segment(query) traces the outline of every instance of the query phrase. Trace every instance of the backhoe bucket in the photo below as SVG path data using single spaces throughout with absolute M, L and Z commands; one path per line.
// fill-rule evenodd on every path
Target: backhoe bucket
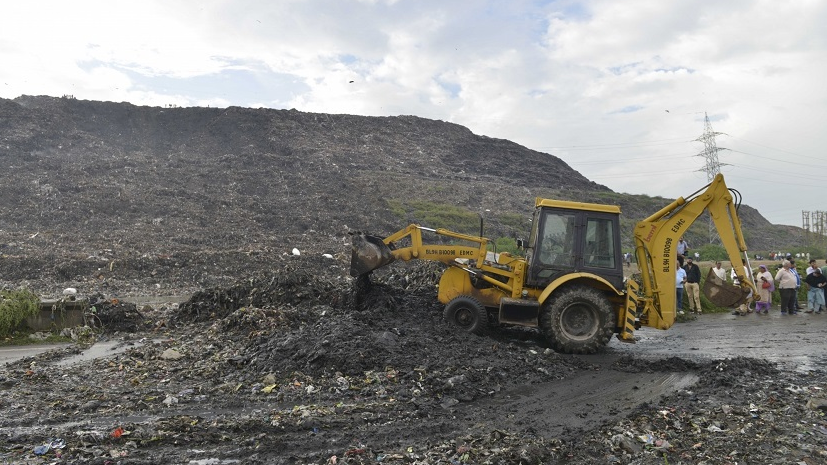
M 359 233 L 352 236 L 352 255 L 350 273 L 351 276 L 356 277 L 363 275 L 389 264 L 395 260 L 390 248 L 378 237 Z
M 703 291 L 704 295 L 715 305 L 721 307 L 733 307 L 745 302 L 749 294 L 749 290 L 743 289 L 742 287 L 730 284 L 722 280 L 710 269 L 705 281 Z

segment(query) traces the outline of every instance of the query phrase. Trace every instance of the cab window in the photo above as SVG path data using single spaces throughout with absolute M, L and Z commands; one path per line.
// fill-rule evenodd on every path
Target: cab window
M 539 262 L 544 265 L 550 265 L 558 267 L 573 267 L 575 254 L 575 215 L 570 213 L 547 213 L 543 218 L 542 230 L 539 246 Z
M 609 268 L 613 269 L 616 265 L 615 260 L 613 221 L 609 219 L 588 218 L 586 225 L 584 257 L 585 266 L 592 267 Z

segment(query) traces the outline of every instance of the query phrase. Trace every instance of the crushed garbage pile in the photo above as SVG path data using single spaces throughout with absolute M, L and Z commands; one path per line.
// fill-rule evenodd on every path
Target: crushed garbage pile
M 102 294 L 98 293 L 89 297 L 89 310 L 91 326 L 96 326 L 111 332 L 123 332 L 134 333 L 151 322 L 138 309 L 135 303 L 121 301 L 116 298 L 107 299 Z
M 77 350 L 62 349 L 0 365 L 0 463 L 180 464 L 501 464 L 505 463 L 712 464 L 827 463 L 827 423 L 825 419 L 827 378 L 823 371 L 789 372 L 765 361 L 743 358 L 699 362 L 675 358 L 648 360 L 624 356 L 566 356 L 549 350 L 535 331 L 526 329 L 492 329 L 485 337 L 455 332 L 442 321 L 442 307 L 434 296 L 439 264 L 414 262 L 376 271 L 369 281 L 348 279 L 346 265 L 340 260 L 302 255 L 284 260 L 276 270 L 226 286 L 206 289 L 180 305 L 140 311 L 126 303 L 100 299 L 99 314 L 109 316 L 101 336 L 118 343 L 102 357 L 70 363 Z M 659 372 L 697 376 L 693 384 L 644 401 L 619 402 L 604 394 L 582 396 L 573 380 L 586 379 L 590 390 L 630 381 L 638 391 Z M 131 323 L 115 325 L 116 314 Z
M 242 307 L 256 307 L 284 305 L 290 306 L 301 305 L 309 305 L 324 302 L 331 305 L 337 305 L 342 296 L 347 294 L 342 290 L 346 285 L 343 279 L 337 276 L 331 277 L 327 274 L 319 274 L 318 270 L 330 267 L 340 268 L 330 259 L 325 258 L 295 256 L 276 273 L 255 276 L 230 286 L 218 287 L 198 291 L 186 302 L 180 306 L 176 319 L 180 321 L 202 321 L 225 317 Z

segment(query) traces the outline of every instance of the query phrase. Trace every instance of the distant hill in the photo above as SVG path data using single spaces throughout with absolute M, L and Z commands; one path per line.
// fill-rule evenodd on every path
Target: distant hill
M 531 150 L 509 141 L 476 135 L 460 125 L 411 116 L 375 117 L 306 113 L 293 110 L 231 108 L 164 108 L 39 96 L 23 96 L 12 100 L 0 99 L 0 244 L 2 281 L 37 280 L 48 274 L 58 280 L 114 280 L 119 268 L 124 279 L 154 272 L 156 277 L 179 280 L 181 286 L 199 286 L 265 267 L 269 261 L 294 247 L 335 254 L 347 253 L 347 231 L 355 228 L 385 235 L 415 221 L 428 226 L 478 228 L 478 215 L 486 217 L 487 236 L 526 236 L 535 196 L 618 204 L 624 212 L 625 240 L 631 245 L 631 224 L 668 203 L 669 199 L 622 195 L 589 180 L 553 155 Z M 742 205 L 741 216 L 751 249 L 762 250 L 790 247 L 801 240 L 794 228 L 772 225 L 755 210 Z M 692 230 L 699 241 L 706 226 Z

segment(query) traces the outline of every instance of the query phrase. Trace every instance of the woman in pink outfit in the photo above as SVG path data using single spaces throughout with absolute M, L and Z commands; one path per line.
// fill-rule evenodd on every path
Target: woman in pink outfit
M 756 314 L 767 314 L 772 304 L 772 294 L 775 289 L 773 276 L 767 269 L 766 265 L 759 265 L 759 269 L 756 278 L 758 290 L 758 299 L 756 303 Z M 764 283 L 769 283 L 766 288 Z

